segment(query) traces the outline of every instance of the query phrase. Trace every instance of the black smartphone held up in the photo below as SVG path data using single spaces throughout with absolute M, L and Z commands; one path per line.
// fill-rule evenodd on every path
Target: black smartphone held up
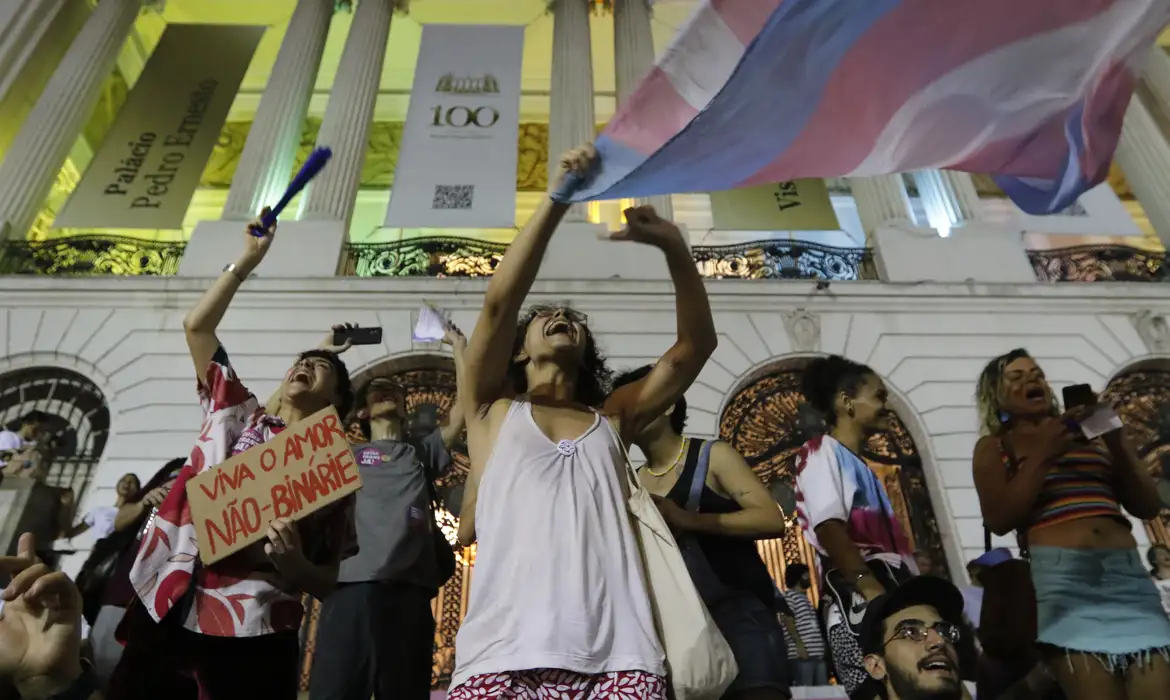
M 1065 410 L 1091 405 L 1096 402 L 1096 397 L 1090 385 L 1088 384 L 1079 384 L 1065 387 L 1062 391 L 1062 396 Z
M 338 346 L 342 345 L 348 340 L 353 345 L 376 345 L 382 343 L 383 331 L 382 327 L 357 327 L 353 328 L 347 328 L 339 331 L 335 331 L 333 337 L 333 344 Z

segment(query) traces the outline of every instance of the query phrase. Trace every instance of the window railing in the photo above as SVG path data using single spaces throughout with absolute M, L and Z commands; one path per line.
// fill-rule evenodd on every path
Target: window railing
M 871 250 L 863 248 L 838 248 L 799 241 L 777 240 L 721 246 L 695 246 L 692 253 L 700 273 L 706 278 L 767 279 L 878 280 Z M 507 244 L 452 237 L 435 237 L 380 243 L 355 243 L 347 245 L 342 265 L 341 275 L 365 277 L 484 277 L 492 275 L 507 249 Z
M 1160 282 L 1170 281 L 1170 271 L 1165 267 L 1166 254 L 1162 252 L 1148 251 L 1121 245 L 1088 245 L 1064 248 L 1028 251 L 1029 258 L 1034 268 L 1037 279 L 1043 282 Z
M 177 273 L 185 246 L 184 242 L 157 242 L 127 237 L 95 235 L 79 235 L 42 241 L 8 240 L 0 248 L 0 274 L 11 275 L 21 274 L 67 276 L 126 275 L 173 275 Z

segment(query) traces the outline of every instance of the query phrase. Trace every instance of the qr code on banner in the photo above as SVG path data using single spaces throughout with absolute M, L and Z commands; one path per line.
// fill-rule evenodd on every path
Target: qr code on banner
M 432 203 L 432 209 L 441 210 L 449 210 L 472 209 L 473 205 L 474 185 L 436 185 Z

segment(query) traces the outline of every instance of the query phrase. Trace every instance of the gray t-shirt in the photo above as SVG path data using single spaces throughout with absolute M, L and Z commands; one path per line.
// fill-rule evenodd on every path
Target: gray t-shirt
M 355 522 L 360 552 L 341 563 L 338 582 L 401 581 L 436 588 L 438 573 L 432 541 L 432 528 L 436 527 L 432 513 L 426 479 L 443 474 L 452 462 L 443 441 L 440 429 L 435 431 L 415 445 L 394 440 L 381 440 L 357 446 L 354 450 L 363 485 L 356 495 Z

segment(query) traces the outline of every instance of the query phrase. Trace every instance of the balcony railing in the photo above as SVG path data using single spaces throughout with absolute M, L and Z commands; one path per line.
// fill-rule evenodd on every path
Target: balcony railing
M 341 274 L 347 276 L 372 277 L 478 277 L 491 276 L 507 248 L 507 244 L 455 237 L 431 237 L 380 243 L 352 243 L 347 245 L 344 255 Z
M 1037 279 L 1043 282 L 1159 282 L 1170 281 L 1170 271 L 1165 267 L 1166 253 L 1149 251 L 1118 245 L 1088 245 L 1065 248 L 1028 251 L 1029 258 L 1034 268 Z
M 158 242 L 126 237 L 94 235 L 80 235 L 40 241 L 8 240 L 0 250 L 0 274 L 10 275 L 19 274 L 77 276 L 106 275 L 173 275 L 177 273 L 185 246 L 184 242 Z
M 759 241 L 729 246 L 695 246 L 692 253 L 700 273 L 709 278 L 770 279 L 877 280 L 878 276 L 870 249 L 837 248 L 810 243 L 786 241 Z M 356 243 L 347 246 L 342 267 L 342 275 L 366 277 L 394 276 L 413 277 L 482 277 L 491 275 L 507 250 L 506 244 L 451 237 L 411 239 L 384 243 Z
M 691 252 L 702 276 L 709 278 L 766 279 L 871 280 L 879 279 L 871 250 L 867 248 L 840 248 L 801 241 L 781 240 L 760 240 L 741 244 L 720 246 L 694 246 Z

